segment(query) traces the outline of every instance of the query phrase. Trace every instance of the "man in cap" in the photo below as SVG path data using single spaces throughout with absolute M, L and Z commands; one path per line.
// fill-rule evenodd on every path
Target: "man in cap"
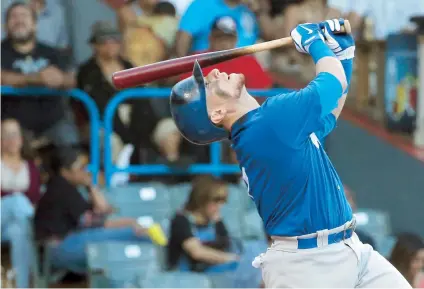
M 253 55 L 245 55 L 247 56 L 240 57 L 227 61 L 202 69 L 203 73 L 207 74 L 216 68 L 220 71 L 224 71 L 228 73 L 241 73 L 244 75 L 246 88 L 255 89 L 262 89 L 271 88 L 273 83 L 271 78 L 258 62 Z M 237 31 L 237 25 L 234 19 L 229 16 L 221 16 L 216 19 L 212 27 L 209 37 L 209 41 L 210 49 L 204 52 L 225 50 L 235 48 L 236 46 L 238 36 Z M 184 74 L 181 79 L 187 78 L 191 74 Z
M 243 75 L 222 73 L 214 69 L 204 79 L 199 64 L 195 65 L 192 77 L 179 82 L 173 89 L 171 96 L 171 110 L 177 126 L 182 134 L 189 140 L 200 145 L 230 138 L 248 188 L 248 193 L 255 203 L 264 224 L 266 232 L 273 239 L 273 243 L 266 253 L 257 257 L 253 263 L 254 267 L 261 267 L 265 286 L 272 288 L 295 287 L 392 287 L 409 288 L 409 284 L 391 264 L 369 246 L 362 243 L 354 232 L 355 220 L 343 190 L 343 184 L 320 143 L 321 139 L 333 129 L 343 106 L 352 70 L 355 46 L 352 36 L 337 34 L 342 28 L 344 19 L 336 19 L 317 24 L 301 24 L 291 31 L 291 35 L 298 51 L 312 55 L 316 68 L 316 77 L 308 86 L 301 90 L 268 98 L 261 107 L 246 90 Z

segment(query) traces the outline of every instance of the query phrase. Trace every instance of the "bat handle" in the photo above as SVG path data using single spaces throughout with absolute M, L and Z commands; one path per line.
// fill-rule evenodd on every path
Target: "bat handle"
M 341 31 L 337 33 L 341 34 L 351 34 L 352 32 L 351 26 L 349 20 L 344 20 L 344 24 L 342 25 L 341 30 Z M 324 23 L 326 22 L 321 22 L 320 25 L 321 30 L 322 28 L 322 32 L 324 32 Z

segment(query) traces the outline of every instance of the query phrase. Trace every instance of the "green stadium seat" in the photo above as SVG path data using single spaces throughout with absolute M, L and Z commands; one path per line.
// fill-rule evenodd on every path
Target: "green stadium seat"
M 140 283 L 140 287 L 145 288 L 212 288 L 212 285 L 209 279 L 206 275 L 198 273 L 182 272 L 163 272 L 146 279 Z
M 159 272 L 156 250 L 155 246 L 151 244 L 141 243 L 113 242 L 104 242 L 100 243 L 93 243 L 88 245 L 87 250 L 88 275 L 91 288 L 110 288 L 135 287 L 139 281 L 144 279 Z
M 145 183 L 141 184 L 129 184 L 128 186 L 111 188 L 107 193 L 106 196 L 108 200 L 117 211 L 114 217 L 127 217 L 138 218 L 147 220 L 149 218 L 156 222 L 161 222 L 165 219 L 169 218 L 172 214 L 171 204 L 169 191 L 165 185 L 157 183 Z
M 171 207 L 174 213 L 179 210 L 181 210 L 184 206 L 189 197 L 191 190 L 191 184 L 189 183 L 180 183 L 182 184 L 173 185 L 169 186 L 169 190 L 171 203 Z
M 357 228 L 364 232 L 372 237 L 389 236 L 392 232 L 390 222 L 390 218 L 388 213 L 379 210 L 369 209 L 358 209 L 355 213 L 357 224 Z

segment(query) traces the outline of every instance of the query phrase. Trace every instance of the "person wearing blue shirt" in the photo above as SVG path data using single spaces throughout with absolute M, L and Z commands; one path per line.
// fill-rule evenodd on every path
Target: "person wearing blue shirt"
M 209 35 L 213 24 L 217 18 L 224 16 L 228 16 L 232 18 L 236 21 L 238 38 L 236 47 L 238 47 L 255 44 L 261 34 L 267 41 L 271 37 L 273 28 L 266 9 L 262 9 L 263 5 L 259 4 L 251 7 L 255 10 L 243 4 L 241 0 L 194 0 L 185 12 L 180 21 L 179 30 L 176 41 L 176 56 L 180 57 L 209 49 Z
M 171 112 L 178 128 L 184 137 L 196 144 L 205 144 L 230 138 L 251 198 L 254 202 L 263 221 L 266 232 L 273 241 L 271 247 L 253 261 L 252 265 L 261 269 L 266 288 L 325 287 L 366 288 L 382 287 L 411 288 L 404 277 L 385 259 L 370 246 L 361 242 L 355 232 L 355 220 L 350 206 L 345 196 L 342 182 L 321 144 L 321 140 L 332 131 L 344 105 L 351 77 L 355 46 L 353 37 L 342 29 L 349 26 L 343 19 L 333 19 L 317 24 L 308 23 L 299 25 L 290 33 L 298 52 L 309 54 L 313 59 L 316 66 L 316 78 L 303 89 L 269 98 L 260 106 L 246 90 L 243 74 L 229 74 L 214 69 L 204 79 L 199 64 L 195 64 L 192 77 L 184 80 L 174 86 L 171 96 Z

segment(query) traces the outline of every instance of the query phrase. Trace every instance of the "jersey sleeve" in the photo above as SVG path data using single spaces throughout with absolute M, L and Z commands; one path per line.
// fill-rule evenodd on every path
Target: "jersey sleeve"
M 330 134 L 333 129 L 335 128 L 337 121 L 335 115 L 334 115 L 331 113 L 326 116 L 322 118 L 321 123 L 322 121 L 322 128 L 314 133 L 316 134 L 316 135 L 318 139 L 319 139 L 321 143 L 325 137 L 329 134 Z
M 201 0 L 194 0 L 189 6 L 183 15 L 180 21 L 179 28 L 179 30 L 183 31 L 193 36 L 196 35 L 202 31 L 202 25 L 199 25 L 199 15 L 201 15 L 202 10 L 205 9 L 204 5 Z
M 336 108 L 338 104 L 338 100 L 342 95 L 342 85 L 336 77 L 329 73 L 324 72 L 319 74 L 309 85 L 302 90 L 272 97 L 265 102 L 263 106 L 263 114 L 268 121 L 270 126 L 274 127 L 278 135 L 284 143 L 290 146 L 296 146 L 304 141 L 311 133 L 323 130 L 325 117 L 330 114 L 332 110 Z

